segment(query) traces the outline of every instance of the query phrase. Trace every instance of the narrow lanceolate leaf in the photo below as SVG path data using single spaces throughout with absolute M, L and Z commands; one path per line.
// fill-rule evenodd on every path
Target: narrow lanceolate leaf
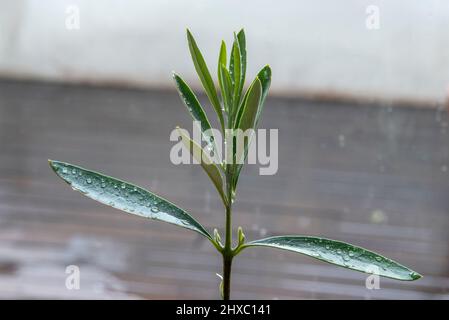
M 125 212 L 151 219 L 167 222 L 188 229 L 195 231 L 204 236 L 213 242 L 211 235 L 206 231 L 204 227 L 185 211 L 170 202 L 155 194 L 144 189 L 127 182 L 123 181 L 67 163 L 49 160 L 49 164 L 56 174 L 71 186 L 75 190 L 94 200 Z
M 263 110 L 265 100 L 268 94 L 271 82 L 271 68 L 267 65 L 258 72 L 257 78 L 260 80 L 262 88 L 261 100 L 256 114 L 255 127 L 256 129 L 260 118 L 261 114 Z M 237 114 L 235 123 L 235 127 L 237 127 L 242 115 L 246 101 L 249 92 L 249 88 L 244 97 L 240 106 Z
M 258 108 L 260 104 L 262 89 L 260 81 L 257 76 L 249 88 L 247 94 L 244 99 L 244 104 L 241 109 L 243 110 L 236 126 L 236 128 L 241 129 L 243 133 L 248 129 L 255 129 L 255 122 Z M 248 152 L 248 148 L 251 141 L 246 141 L 245 139 L 244 143 L 243 154 L 236 154 L 235 158 L 234 171 L 234 180 L 234 188 L 236 188 L 239 176 Z M 247 139 L 250 140 L 251 138 Z
M 241 29 L 237 35 L 237 39 L 239 43 L 240 55 L 241 72 L 240 73 L 240 81 L 239 96 L 240 98 L 242 92 L 245 80 L 246 72 L 247 59 L 246 48 L 246 40 L 244 30 L 245 29 Z
M 261 99 L 262 89 L 261 83 L 258 77 L 256 78 L 248 89 L 248 95 L 246 98 L 245 105 L 242 106 L 243 108 L 241 116 L 239 120 L 237 128 L 238 128 L 244 131 L 248 129 L 254 129 L 256 116 L 260 103 Z
M 219 73 L 221 64 L 226 66 L 227 62 L 227 56 L 226 45 L 224 41 L 222 41 L 220 49 L 219 57 L 218 62 L 217 74 Z
M 336 265 L 350 269 L 367 273 L 374 273 L 386 277 L 400 280 L 411 281 L 421 278 L 421 275 L 410 269 L 390 259 L 384 257 L 378 254 L 360 247 L 338 241 L 315 237 L 301 236 L 275 236 L 246 243 L 242 248 L 260 246 L 277 248 L 295 252 L 302 254 Z
M 217 150 L 215 143 L 215 138 L 211 130 L 211 126 L 209 121 L 201 105 L 196 96 L 188 85 L 184 81 L 182 78 L 175 74 L 172 75 L 176 83 L 178 90 L 180 96 L 190 113 L 192 117 L 195 121 L 199 121 L 201 125 L 201 130 L 203 138 L 207 143 L 214 151 L 216 154 Z
M 249 91 L 250 88 L 248 88 L 240 104 L 240 105 L 236 111 L 233 127 L 236 128 L 238 127 L 245 105 L 248 97 Z
M 266 66 L 258 73 L 257 78 L 260 80 L 262 88 L 262 94 L 260 104 L 259 104 L 256 116 L 254 128 L 255 129 L 257 128 L 264 106 L 265 99 L 268 94 L 269 89 L 271 81 L 271 70 L 269 66 Z M 246 104 L 246 100 L 248 96 L 249 90 L 248 90 L 245 95 L 243 99 L 237 115 L 236 117 L 235 126 L 236 127 L 241 118 L 244 108 L 242 107 Z M 237 185 L 241 170 L 243 165 L 239 164 L 236 169 L 234 183 L 234 188 Z M 247 150 L 245 150 L 245 158 L 246 160 Z
M 220 49 L 219 57 L 218 62 L 217 72 L 219 83 L 220 88 L 223 101 L 225 110 L 227 112 L 229 111 L 228 108 L 229 105 L 226 102 L 227 97 L 225 97 L 225 90 L 225 85 L 223 82 L 223 77 L 221 67 L 222 69 L 222 65 L 226 66 L 227 60 L 226 45 L 224 41 L 223 40 Z
M 224 183 L 223 178 L 220 172 L 218 167 L 203 149 L 197 143 L 192 140 L 181 130 L 177 126 L 177 129 L 181 136 L 183 142 L 186 147 L 197 161 L 198 161 L 213 183 L 221 197 L 224 204 L 226 205 L 227 203 L 223 188 Z
M 245 80 L 246 72 L 247 59 L 246 48 L 246 41 L 245 34 L 242 28 L 236 36 L 234 33 L 234 42 L 230 57 L 229 69 L 233 85 L 238 84 L 237 86 L 234 86 L 235 94 L 237 97 L 234 102 L 233 118 L 235 118 L 241 103 L 241 96 Z M 237 59 L 234 55 L 238 54 Z
M 187 31 L 187 36 L 188 40 L 189 48 L 195 68 L 202 84 L 211 103 L 217 114 L 220 124 L 224 130 L 224 120 L 223 116 L 222 111 L 215 86 L 203 57 L 192 35 L 188 29 Z
M 239 104 L 240 98 L 241 76 L 241 55 L 239 43 L 236 34 L 232 50 L 233 68 L 229 70 L 232 72 L 230 73 L 233 85 L 233 107 L 231 113 L 234 115 L 236 111 Z
M 229 110 L 232 106 L 232 85 L 230 75 L 224 64 L 219 65 L 219 71 L 218 76 L 220 80 L 220 86 L 225 107 L 226 110 Z
M 257 112 L 255 124 L 255 127 L 257 127 L 262 112 L 264 107 L 264 103 L 266 98 L 267 97 L 271 82 L 271 68 L 267 65 L 259 72 L 257 76 L 261 82 L 262 90 L 262 94 L 260 104 Z

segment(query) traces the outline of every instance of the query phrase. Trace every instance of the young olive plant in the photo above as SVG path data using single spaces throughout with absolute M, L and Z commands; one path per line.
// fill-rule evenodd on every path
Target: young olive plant
M 236 161 L 235 140 L 224 133 L 226 152 L 232 152 L 233 161 L 203 161 L 207 154 L 202 147 L 193 141 L 179 130 L 182 140 L 212 181 L 222 199 L 225 210 L 225 229 L 224 243 L 216 228 L 211 234 L 186 211 L 158 195 L 130 183 L 67 163 L 48 160 L 53 171 L 74 189 L 97 201 L 128 213 L 156 220 L 164 221 L 196 232 L 207 238 L 223 257 L 223 269 L 222 280 L 219 287 L 222 298 L 226 300 L 230 299 L 231 271 L 233 259 L 245 249 L 253 247 L 271 247 L 296 252 L 326 262 L 354 270 L 369 273 L 374 272 L 378 275 L 394 279 L 410 281 L 419 279 L 421 275 L 390 259 L 363 248 L 339 241 L 314 236 L 286 235 L 275 236 L 247 242 L 242 228 L 238 227 L 238 238 L 235 245 L 232 236 L 232 205 L 235 199 L 237 185 L 242 167 L 242 161 Z M 262 68 L 243 95 L 247 61 L 245 33 L 243 29 L 235 35 L 228 64 L 226 45 L 222 40 L 218 61 L 218 72 L 219 95 L 206 63 L 191 33 L 187 29 L 187 39 L 194 66 L 208 98 L 217 116 L 221 131 L 256 129 L 271 82 L 271 70 L 269 66 Z M 173 74 L 177 88 L 182 99 L 194 120 L 199 121 L 204 139 L 208 144 L 207 148 L 215 151 L 216 147 L 210 123 L 203 108 L 192 90 L 177 74 Z M 245 141 L 243 157 L 247 157 L 249 142 Z

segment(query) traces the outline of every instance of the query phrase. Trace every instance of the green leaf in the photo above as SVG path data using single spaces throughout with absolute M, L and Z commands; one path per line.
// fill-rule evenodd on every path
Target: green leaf
M 184 134 L 182 130 L 178 126 L 177 129 L 180 134 L 182 138 L 182 141 L 186 147 L 197 161 L 198 161 L 213 183 L 221 197 L 224 204 L 226 205 L 227 203 L 226 197 L 223 190 L 223 184 L 224 186 L 223 178 L 217 166 L 209 156 L 208 154 L 204 152 L 200 145 L 190 139 L 190 137 Z
M 226 53 L 226 45 L 224 41 L 222 41 L 220 49 L 220 52 L 218 62 L 217 73 L 219 81 L 219 84 L 223 101 L 225 110 L 227 112 L 229 112 L 229 105 L 227 102 L 228 96 L 228 92 L 224 92 L 226 91 L 225 84 L 223 79 L 224 77 L 221 69 L 223 64 L 225 67 L 226 65 L 227 58 Z
M 201 123 L 201 130 L 203 138 L 206 142 L 214 150 L 215 154 L 217 150 L 215 143 L 215 138 L 211 130 L 211 126 L 209 121 L 201 105 L 196 96 L 188 85 L 184 81 L 181 77 L 174 73 L 173 77 L 176 83 L 180 97 L 186 106 L 190 113 L 193 119 Z
M 271 68 L 267 65 L 258 73 L 257 77 L 261 82 L 262 90 L 262 94 L 260 104 L 259 103 L 254 126 L 255 130 L 258 126 L 258 122 L 259 122 L 264 105 L 265 99 L 268 94 L 269 89 L 271 81 Z M 237 127 L 242 115 L 244 108 L 243 108 L 246 103 L 247 97 L 248 97 L 249 89 L 248 89 L 242 101 L 241 105 L 239 109 L 234 126 Z M 241 170 L 243 166 L 242 164 L 238 164 L 235 170 L 234 188 L 236 188 L 240 174 Z M 247 155 L 247 150 L 245 150 L 245 160 Z
M 260 101 L 262 89 L 260 80 L 256 77 L 248 90 L 248 95 L 245 99 L 245 104 L 243 107 L 243 111 L 238 125 L 238 129 L 240 129 L 244 132 L 248 129 L 254 129 L 255 124 L 255 120 Z M 245 142 L 244 147 L 244 155 L 237 155 L 235 166 L 236 165 L 238 169 L 240 165 L 242 166 L 240 158 L 242 157 L 246 157 L 247 153 L 247 149 L 251 141 Z M 241 170 L 237 169 L 237 173 Z
M 220 71 L 220 67 L 221 65 L 225 65 L 226 66 L 227 59 L 226 52 L 226 45 L 224 41 L 222 41 L 220 49 L 219 58 L 218 62 L 217 75 Z
M 282 249 L 299 253 L 336 265 L 350 269 L 367 273 L 375 273 L 385 277 L 399 280 L 412 281 L 423 277 L 414 271 L 392 260 L 360 247 L 355 246 L 343 242 L 316 237 L 300 236 L 289 236 L 276 236 L 249 242 L 243 245 L 241 248 L 262 246 Z
M 258 72 L 257 77 L 261 81 L 262 91 L 261 100 L 256 114 L 255 127 L 256 129 L 260 118 L 261 114 L 263 110 L 265 100 L 268 94 L 269 89 L 271 81 L 271 68 L 267 65 Z M 249 88 L 245 94 L 245 95 L 239 108 L 234 125 L 234 127 L 237 127 L 242 115 L 246 101 L 249 92 Z
M 162 221 L 195 231 L 204 236 L 214 243 L 210 234 L 206 231 L 204 227 L 185 211 L 170 202 L 155 194 L 144 189 L 127 182 L 120 180 L 70 164 L 62 162 L 49 160 L 50 166 L 56 174 L 71 186 L 75 190 L 94 200 L 125 212 L 151 219 Z
M 247 59 L 246 48 L 246 40 L 245 36 L 244 29 L 241 29 L 237 35 L 233 34 L 235 39 L 233 45 L 232 51 L 231 51 L 229 68 L 233 86 L 234 86 L 234 103 L 232 117 L 234 120 L 236 115 L 241 104 L 241 93 L 242 93 L 245 80 L 246 72 Z
M 255 124 L 255 127 L 257 127 L 261 114 L 263 110 L 265 100 L 268 94 L 271 82 L 271 68 L 267 65 L 259 72 L 257 76 L 261 82 L 262 88 L 262 95 L 259 107 L 257 112 Z
M 244 108 L 245 105 L 248 97 L 249 91 L 250 88 L 248 88 L 243 98 L 241 103 L 236 112 L 236 113 L 233 126 L 235 128 L 237 128 L 239 124 Z
M 219 65 L 219 81 L 223 99 L 226 111 L 227 110 L 229 110 L 232 106 L 232 85 L 230 75 L 224 64 Z
M 261 98 L 262 89 L 260 80 L 256 77 L 252 84 L 248 89 L 248 95 L 245 99 L 245 104 L 243 108 L 242 114 L 237 127 L 238 128 L 244 131 L 248 129 L 254 129 L 255 125 L 255 121 L 260 102 Z
M 241 55 L 239 43 L 236 34 L 232 50 L 233 68 L 229 70 L 233 73 L 230 74 L 233 81 L 233 102 L 234 104 L 230 114 L 234 115 L 236 111 L 239 104 L 240 98 L 241 76 Z
M 237 39 L 239 44 L 240 54 L 240 63 L 241 65 L 240 70 L 241 68 L 240 77 L 240 84 L 238 96 L 240 97 L 242 92 L 245 80 L 246 74 L 247 57 L 246 50 L 246 40 L 245 36 L 244 29 L 241 29 L 237 35 Z
M 187 28 L 187 37 L 190 51 L 194 65 L 200 80 L 212 105 L 216 112 L 220 123 L 224 130 L 224 120 L 220 103 L 218 98 L 216 89 L 213 81 L 204 59 L 192 35 Z

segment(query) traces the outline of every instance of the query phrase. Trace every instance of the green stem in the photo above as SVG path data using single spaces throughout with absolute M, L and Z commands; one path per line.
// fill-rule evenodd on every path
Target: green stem
M 226 189 L 227 193 L 226 214 L 225 239 L 225 244 L 222 252 L 223 258 L 223 300 L 230 300 L 231 272 L 233 255 L 232 244 L 232 192 L 233 188 L 232 173 L 232 164 L 226 164 Z M 228 121 L 228 127 L 230 127 L 231 121 Z
M 223 300 L 229 300 L 230 298 L 231 272 L 233 255 L 232 246 L 232 203 L 231 199 L 232 195 L 231 166 L 227 165 L 226 175 L 227 193 L 228 194 L 227 198 L 226 211 L 225 244 L 222 252 L 223 258 Z
M 223 300 L 230 300 L 230 294 L 231 274 L 232 260 L 233 256 L 223 253 Z

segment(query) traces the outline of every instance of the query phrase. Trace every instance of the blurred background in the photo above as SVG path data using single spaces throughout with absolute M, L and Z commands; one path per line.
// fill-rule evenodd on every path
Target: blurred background
M 113 299 L 217 299 L 221 259 L 207 241 L 184 229 L 129 215 L 96 203 L 69 189 L 48 167 L 47 158 L 70 162 L 138 184 L 168 198 L 188 211 L 210 230 L 224 225 L 224 212 L 218 196 L 199 166 L 171 164 L 169 135 L 176 125 L 192 128 L 189 116 L 174 89 L 171 73 L 174 69 L 193 86 L 207 106 L 190 57 L 185 36 L 186 26 L 192 31 L 214 76 L 221 39 L 231 46 L 232 32 L 244 27 L 247 35 L 248 65 L 247 79 L 252 79 L 260 68 L 269 63 L 273 70 L 272 86 L 260 127 L 279 129 L 279 170 L 275 176 L 259 176 L 256 164 L 243 169 L 234 216 L 234 226 L 242 225 L 248 239 L 284 234 L 319 235 L 353 243 L 374 250 L 406 265 L 425 276 L 417 282 L 401 282 L 381 278 L 379 291 L 365 288 L 366 275 L 325 264 L 304 256 L 273 249 L 248 249 L 234 261 L 232 299 L 449 299 L 449 150 L 448 119 L 449 71 L 449 4 L 445 1 L 336 1 L 232 1 L 45 0 L 0 1 L 0 298 Z M 72 265 L 80 267 L 80 290 L 66 289 L 66 267 Z

